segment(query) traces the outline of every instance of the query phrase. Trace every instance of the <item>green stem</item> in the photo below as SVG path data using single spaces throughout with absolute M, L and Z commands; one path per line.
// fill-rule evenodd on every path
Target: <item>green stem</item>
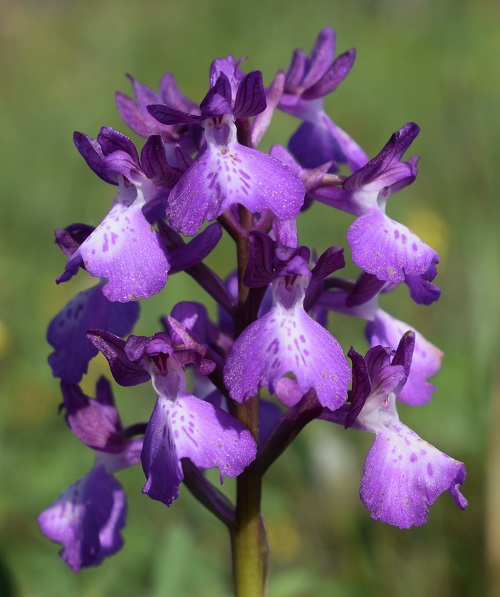
M 237 480 L 237 521 L 236 528 L 232 535 L 234 586 L 236 597 L 261 597 L 264 593 L 265 576 L 264 572 L 265 552 L 262 521 L 260 512 L 262 476 L 244 472 Z
M 261 513 L 262 474 L 258 473 L 246 470 L 237 478 L 236 515 L 236 526 L 231 532 L 235 597 L 260 597 L 264 595 L 265 579 L 265 565 L 268 548 Z M 250 255 L 250 242 L 247 234 L 253 227 L 253 216 L 246 208 L 240 205 L 239 210 L 240 223 L 243 234 L 235 234 L 238 259 L 238 312 L 235 318 L 235 334 L 236 338 L 252 321 L 256 315 L 249 299 L 249 288 L 244 284 L 243 279 Z M 249 429 L 258 444 L 259 430 L 259 395 L 249 398 L 244 404 L 234 404 L 236 415 L 241 422 Z

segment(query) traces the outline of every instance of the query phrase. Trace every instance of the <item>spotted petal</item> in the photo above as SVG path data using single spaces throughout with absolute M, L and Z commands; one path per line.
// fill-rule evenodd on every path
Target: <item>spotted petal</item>
M 285 165 L 269 155 L 241 145 L 234 141 L 223 147 L 211 143 L 187 170 L 171 192 L 168 200 L 167 213 L 171 226 L 185 235 L 193 235 L 198 231 L 204 222 L 213 220 L 232 205 L 238 203 L 244 205 L 253 213 L 260 212 L 267 208 L 280 218 L 285 219 L 295 217 L 299 212 L 303 202 L 305 191 L 302 181 Z
M 161 291 L 167 280 L 167 274 L 169 267 L 166 251 L 157 232 L 151 226 L 142 213 L 142 203 L 136 200 L 130 207 L 118 201 L 102 222 L 73 255 L 66 265 L 66 272 L 73 272 L 76 264 L 82 261 L 90 274 L 97 277 L 107 278 L 108 282 L 103 289 L 103 293 L 109 300 L 125 302 L 150 296 Z
M 169 506 L 178 496 L 180 483 L 183 479 L 181 459 L 188 458 L 197 466 L 204 469 L 219 467 L 221 482 L 225 476 L 233 477 L 238 475 L 254 460 L 256 452 L 256 444 L 250 433 L 242 423 L 221 409 L 214 406 L 210 403 L 185 393 L 174 401 L 159 396 L 145 435 L 142 462 L 147 481 L 142 491 L 150 497 L 163 502 Z
M 391 219 L 377 208 L 373 208 L 355 220 L 351 225 L 347 234 L 347 239 L 351 248 L 353 261 L 366 272 L 375 275 L 378 279 L 395 283 L 403 282 L 406 276 L 424 276 L 429 269 L 434 268 L 439 259 L 437 253 L 422 241 L 407 227 Z
M 467 501 L 459 491 L 459 487 L 465 480 L 466 473 L 464 464 L 451 458 L 423 440 L 410 429 L 398 421 L 387 423 L 377 435 L 374 443 L 367 456 L 360 488 L 360 496 L 365 506 L 370 510 L 372 518 L 403 528 L 425 525 L 428 517 L 428 509 L 444 491 L 450 491 L 458 506 L 463 510 L 467 505 Z
M 308 316 L 299 303 L 288 310 L 278 302 L 270 311 L 247 328 L 237 339 L 227 360 L 224 375 L 225 383 L 232 398 L 240 402 L 257 393 L 260 387 L 267 387 L 271 392 L 275 392 L 278 381 L 290 371 L 296 376 L 300 390 L 304 394 L 312 387 L 316 390 L 319 402 L 324 406 L 333 410 L 339 408 L 347 399 L 347 390 L 350 379 L 350 369 L 341 347 L 336 340 L 329 332 Z

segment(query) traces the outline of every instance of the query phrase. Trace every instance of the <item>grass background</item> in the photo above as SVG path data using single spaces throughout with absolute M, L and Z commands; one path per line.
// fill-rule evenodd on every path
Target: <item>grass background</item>
M 356 46 L 358 56 L 352 73 L 327 102 L 330 115 L 373 156 L 405 121 L 416 120 L 422 130 L 411 151 L 422 156 L 417 182 L 389 201 L 389 214 L 410 226 L 441 254 L 438 282 L 444 291 L 441 301 L 428 308 L 412 304 L 404 288 L 385 299 L 382 306 L 418 329 L 446 353 L 433 402 L 419 409 L 401 406 L 400 417 L 426 439 L 468 465 L 468 479 L 463 489 L 471 505 L 461 513 L 447 494 L 432 508 L 428 525 L 405 532 L 370 520 L 358 497 L 359 478 L 371 438 L 318 423 L 311 425 L 266 477 L 264 506 L 272 548 L 270 596 L 274 597 L 386 595 L 431 596 L 500 594 L 500 470 L 498 343 L 499 269 L 498 206 L 500 39 L 500 6 L 489 0 L 396 0 L 223 2 L 219 0 L 172 2 L 20 0 L 0 5 L 0 172 L 1 176 L 0 303 L 0 596 L 223 596 L 231 594 L 228 539 L 223 528 L 181 488 L 181 497 L 170 510 L 142 495 L 143 473 L 137 468 L 118 475 L 130 499 L 125 549 L 98 568 L 73 575 L 57 556 L 58 548 L 39 535 L 35 517 L 68 485 L 88 470 L 93 457 L 69 432 L 56 412 L 61 395 L 45 360 L 50 350 L 44 339 L 47 323 L 72 296 L 93 282 L 83 273 L 59 288 L 53 283 L 66 261 L 52 241 L 54 229 L 78 221 L 97 224 L 108 209 L 114 191 L 88 169 L 71 142 L 73 129 L 95 136 L 105 123 L 127 133 L 114 107 L 114 91 L 130 91 L 125 72 L 154 87 L 166 69 L 175 73 L 182 91 L 199 102 L 206 91 L 209 63 L 219 55 L 249 56 L 246 69 L 261 69 L 268 84 L 277 68 L 287 68 L 294 47 L 309 50 L 322 26 L 336 28 L 338 52 Z M 320 207 L 303 218 L 301 240 L 321 250 L 333 244 L 346 246 L 345 230 L 351 218 Z M 145 303 L 137 333 L 152 334 L 157 328 L 157 316 L 168 312 L 176 301 L 198 296 L 193 282 L 179 274 L 160 295 Z M 126 424 L 152 410 L 154 396 L 144 387 L 134 393 L 115 388 Z M 331 325 L 346 351 L 351 344 L 364 351 L 361 324 L 338 316 Z M 297 123 L 281 114 L 265 139 L 265 145 L 285 141 Z M 234 265 L 224 244 L 211 261 L 227 273 Z M 96 358 L 85 389 L 106 366 Z

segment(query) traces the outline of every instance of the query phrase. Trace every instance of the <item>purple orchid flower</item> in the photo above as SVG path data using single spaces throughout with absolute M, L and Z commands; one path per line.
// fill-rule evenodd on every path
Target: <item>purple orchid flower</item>
M 57 283 L 66 281 L 76 274 L 82 263 L 91 275 L 108 279 L 102 291 L 109 300 L 124 302 L 135 300 L 157 293 L 164 287 L 170 266 L 167 252 L 161 238 L 143 213 L 148 203 L 155 203 L 164 200 L 180 175 L 169 166 L 166 160 L 161 139 L 156 136 L 150 137 L 143 148 L 140 159 L 134 146 L 128 138 L 109 128 L 103 127 L 96 141 L 81 133 L 75 133 L 75 144 L 88 164 L 102 179 L 119 187 L 118 194 L 109 213 L 100 224 L 82 243 L 67 262 L 64 273 L 57 279 Z
M 374 275 L 380 280 L 395 283 L 405 282 L 409 285 L 412 298 L 419 303 L 428 304 L 439 297 L 439 289 L 429 283 L 436 277 L 439 258 L 436 252 L 417 237 L 410 229 L 388 217 L 385 213 L 387 199 L 392 194 L 413 182 L 417 174 L 417 158 L 413 157 L 407 162 L 402 162 L 401 158 L 419 132 L 419 127 L 413 123 L 408 123 L 393 135 L 378 155 L 367 164 L 345 180 L 342 187 L 324 187 L 311 192 L 312 197 L 359 217 L 351 224 L 347 234 L 347 239 L 351 248 L 353 261 L 365 271 Z
M 115 407 L 109 383 L 102 377 L 97 384 L 95 400 L 86 397 L 77 385 L 61 382 L 69 427 L 81 441 L 96 451 L 96 460 L 93 468 L 85 475 L 66 489 L 38 518 L 41 531 L 47 538 L 63 545 L 60 555 L 74 573 L 82 568 L 99 565 L 103 560 L 120 550 L 123 545 L 121 531 L 125 524 L 127 507 L 125 495 L 121 486 L 113 476 L 115 472 L 139 463 L 142 446 L 142 438 L 130 439 L 126 437 Z
M 366 320 L 365 334 L 371 347 L 381 345 L 396 350 L 401 337 L 406 331 L 411 330 L 415 336 L 415 345 L 412 360 L 412 366 L 405 384 L 397 396 L 398 401 L 415 406 L 420 406 L 430 401 L 432 394 L 435 390 L 435 386 L 429 383 L 428 379 L 436 375 L 440 370 L 443 353 L 412 326 L 395 318 L 380 307 L 378 303 L 380 295 L 394 289 L 391 285 L 380 281 L 374 276 L 364 273 L 350 290 L 342 289 L 329 290 L 322 293 L 316 301 L 315 308 L 320 309 L 327 309 Z
M 304 198 L 304 188 L 302 183 L 285 165 L 268 155 L 239 143 L 237 139 L 237 124 L 263 111 L 267 107 L 261 72 L 253 71 L 244 76 L 239 67 L 239 62 L 230 58 L 216 60 L 211 70 L 211 88 L 200 105 L 201 115 L 188 114 L 167 105 L 152 105 L 148 107 L 151 114 L 162 124 L 201 123 L 205 132 L 206 146 L 183 175 L 169 196 L 166 213 L 171 226 L 185 235 L 191 235 L 197 232 L 204 221 L 213 220 L 234 204 L 239 203 L 254 213 L 268 209 L 281 218 L 291 218 L 298 214 Z
M 179 495 L 179 486 L 183 479 L 182 459 L 187 458 L 201 469 L 219 467 L 221 484 L 226 476 L 237 476 L 254 460 L 256 453 L 256 444 L 251 434 L 241 422 L 220 408 L 189 393 L 186 386 L 185 366 L 193 363 L 200 373 L 209 374 L 215 365 L 199 355 L 204 349 L 193 340 L 188 349 L 174 348 L 172 341 L 167 333 L 160 332 L 150 338 L 131 336 L 126 342 L 105 332 L 95 331 L 88 335 L 109 360 L 113 374 L 119 383 L 129 385 L 144 382 L 144 374 L 151 377 L 157 396 L 156 404 L 146 430 L 141 460 L 147 480 L 142 492 L 170 506 Z M 189 335 L 186 330 L 183 335 L 184 339 Z
M 343 421 L 346 427 L 352 427 L 375 434 L 376 438 L 366 458 L 360 489 L 360 497 L 366 507 L 370 510 L 372 518 L 403 528 L 424 525 L 427 521 L 429 508 L 443 492 L 449 491 L 460 509 L 465 509 L 467 501 L 458 488 L 465 480 L 466 472 L 464 464 L 441 452 L 426 442 L 400 421 L 396 408 L 396 399 L 409 374 L 414 344 L 414 333 L 408 332 L 402 338 L 396 351 L 379 346 L 370 349 L 363 358 L 351 348 L 349 355 L 353 363 L 353 385 L 350 409 L 331 414 L 325 413 L 322 418 L 338 422 Z
M 324 111 L 323 97 L 331 92 L 340 84 L 350 71 L 355 59 L 355 50 L 352 49 L 334 59 L 335 51 L 335 31 L 330 28 L 324 28 L 319 35 L 309 58 L 303 50 L 296 50 L 286 75 L 284 91 L 278 106 L 281 110 L 304 121 L 289 141 L 289 150 L 305 168 L 314 168 L 328 162 L 347 162 L 353 172 L 366 164 L 368 157 L 358 144 L 329 118 Z
M 119 483 L 109 475 L 102 464 L 97 464 L 86 475 L 68 487 L 51 506 L 41 513 L 38 520 L 42 534 L 52 541 L 63 545 L 60 555 L 74 573 L 86 567 L 99 565 L 104 558 L 112 555 L 121 549 L 123 542 L 120 532 L 125 523 L 126 511 L 125 495 Z
M 249 286 L 261 286 L 272 281 L 273 299 L 272 308 L 264 315 L 248 326 L 236 340 L 227 359 L 224 371 L 224 381 L 232 398 L 241 402 L 258 393 L 259 387 L 266 387 L 274 394 L 278 381 L 290 371 L 296 376 L 300 390 L 304 395 L 311 387 L 316 390 L 319 402 L 324 406 L 333 410 L 338 408 L 345 402 L 350 378 L 350 373 L 347 361 L 338 342 L 330 333 L 307 314 L 303 307 L 307 289 L 313 276 L 308 264 L 309 253 L 306 248 L 291 249 L 277 244 L 268 245 L 264 235 L 253 235 L 254 249 L 245 282 Z M 342 260 L 335 262 L 334 269 L 344 266 Z M 332 272 L 330 268 L 321 275 Z

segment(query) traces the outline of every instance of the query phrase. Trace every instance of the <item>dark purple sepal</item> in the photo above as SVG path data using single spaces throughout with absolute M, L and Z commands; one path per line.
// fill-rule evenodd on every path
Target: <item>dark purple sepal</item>
M 329 247 L 319 258 L 311 271 L 311 278 L 305 294 L 304 307 L 306 311 L 309 311 L 323 291 L 324 287 L 323 280 L 332 273 L 344 267 L 345 263 L 343 249 L 339 247 Z M 328 327 L 325 322 L 324 327 Z
M 165 125 L 188 124 L 200 124 L 200 117 L 201 116 L 187 113 L 167 105 L 161 104 L 153 104 L 146 107 L 148 111 L 158 122 Z
M 120 484 L 108 473 L 103 465 L 96 465 L 89 473 L 66 489 L 53 504 L 39 515 L 38 521 L 42 534 L 52 541 L 63 545 L 60 555 L 74 573 L 86 567 L 99 565 L 105 557 L 109 557 L 121 549 L 123 542 L 121 531 L 125 524 L 127 507 L 125 495 Z
M 397 394 L 407 378 L 404 365 L 392 365 L 393 352 L 389 347 L 375 346 L 368 350 L 365 356 L 365 361 L 370 379 L 371 385 L 371 396 L 378 396 L 387 395 L 392 392 Z M 411 348 L 413 351 L 413 344 Z
M 54 376 L 71 383 L 78 383 L 87 371 L 89 361 L 99 352 L 86 336 L 86 332 L 92 328 L 100 328 L 121 336 L 128 334 L 132 329 L 139 316 L 139 305 L 135 303 L 118 303 L 108 301 L 102 293 L 102 283 L 82 292 L 73 299 L 63 309 L 50 323 L 47 332 L 47 341 L 56 350 L 48 356 L 48 360 Z
M 176 273 L 190 269 L 205 259 L 212 251 L 218 243 L 222 235 L 222 227 L 216 222 L 207 227 L 199 234 L 186 244 L 178 248 L 171 251 L 170 256 L 170 274 Z
M 236 118 L 246 118 L 257 115 L 266 109 L 266 95 L 261 71 L 250 71 L 239 84 L 233 109 L 233 113 Z
M 409 377 L 412 360 L 415 347 L 415 332 L 408 330 L 402 337 L 399 343 L 394 356 L 393 356 L 391 365 L 395 366 L 399 365 L 403 366 L 406 377 Z
M 123 134 L 110 127 L 105 126 L 101 128 L 96 140 L 102 148 L 104 156 L 106 157 L 116 152 L 123 152 L 128 155 L 133 163 L 139 164 L 139 157 L 135 146 L 130 139 Z
M 141 164 L 145 175 L 154 182 L 156 186 L 171 189 L 177 182 L 182 174 L 169 166 L 166 156 L 163 141 L 159 135 L 153 135 L 148 138 L 141 151 Z
M 319 258 L 311 271 L 312 275 L 310 284 L 322 280 L 334 272 L 344 268 L 345 266 L 344 252 L 343 248 L 334 246 L 328 248 Z
M 182 147 L 176 145 L 175 150 L 175 155 L 177 166 L 180 172 L 184 173 L 192 164 L 194 162 L 194 158 L 192 158 L 190 154 L 185 151 Z M 200 136 L 202 131 L 201 126 L 199 128 L 200 132 Z
M 166 144 L 174 144 L 179 143 L 189 151 L 194 151 L 199 148 L 201 130 L 199 126 L 185 128 L 181 126 L 171 126 L 162 124 L 152 116 L 148 110 L 148 105 L 167 105 L 182 115 L 191 112 L 195 114 L 199 113 L 199 108 L 179 91 L 174 76 L 170 73 L 166 73 L 161 80 L 158 93 L 127 75 L 132 83 L 135 95 L 135 101 L 121 93 L 116 93 L 116 104 L 123 119 L 131 129 L 140 135 L 147 138 L 151 135 L 160 135 Z
M 104 157 L 104 165 L 108 170 L 122 175 L 126 180 L 124 184 L 129 187 L 129 182 L 135 186 L 136 183 L 140 184 L 144 179 L 144 175 L 137 159 L 137 161 L 126 152 L 118 149 Z
M 363 272 L 358 279 L 352 289 L 347 296 L 345 303 L 346 307 L 353 308 L 365 304 L 378 294 L 387 283 L 383 280 L 379 280 L 376 276 Z
M 290 94 L 300 92 L 301 83 L 304 76 L 307 60 L 307 54 L 301 49 L 296 49 L 293 54 L 289 68 L 286 74 L 285 85 L 286 92 Z
M 208 118 L 215 118 L 227 114 L 233 113 L 231 84 L 227 76 L 222 72 L 221 72 L 214 86 L 212 86 L 201 103 L 200 105 L 201 113 L 201 120 L 204 120 Z
M 344 425 L 346 429 L 352 426 L 362 409 L 371 391 L 371 385 L 367 367 L 364 358 L 351 347 L 347 356 L 352 360 L 352 389 L 349 394 L 350 400 L 350 405 L 349 410 L 346 416 Z
M 376 181 L 381 188 L 397 184 L 397 188 L 391 191 L 399 190 L 412 182 L 416 176 L 416 161 L 400 162 L 401 158 L 421 130 L 416 123 L 410 122 L 394 133 L 380 152 L 363 167 L 346 179 L 342 188 L 348 191 L 354 191 L 364 186 Z
M 109 363 L 111 372 L 116 382 L 123 386 L 133 386 L 148 381 L 150 377 L 149 373 L 128 357 L 125 351 L 126 342 L 120 338 L 103 330 L 89 330 L 87 336 L 93 343 L 104 355 Z
M 314 100 L 323 97 L 335 90 L 338 85 L 343 81 L 350 71 L 354 63 L 356 55 L 355 49 L 351 49 L 337 57 L 327 70 L 315 84 L 309 87 L 306 83 L 306 88 L 302 95 L 302 100 Z
M 305 65 L 305 76 L 302 77 L 301 85 L 303 89 L 307 89 L 316 84 L 324 75 L 327 71 L 335 52 L 336 41 L 335 36 L 335 31 L 331 28 L 326 27 L 321 30 L 312 49 L 310 58 L 306 58 Z
M 57 229 L 55 232 L 55 242 L 65 254 L 68 258 L 72 256 L 83 242 L 86 240 L 95 229 L 95 227 L 84 224 L 77 223 L 67 227 L 64 229 Z
M 110 184 L 117 185 L 118 182 L 115 175 L 110 176 L 110 171 L 104 166 L 104 155 L 100 144 L 95 140 L 83 133 L 75 131 L 73 138 L 75 144 L 78 150 L 89 166 L 101 179 Z

